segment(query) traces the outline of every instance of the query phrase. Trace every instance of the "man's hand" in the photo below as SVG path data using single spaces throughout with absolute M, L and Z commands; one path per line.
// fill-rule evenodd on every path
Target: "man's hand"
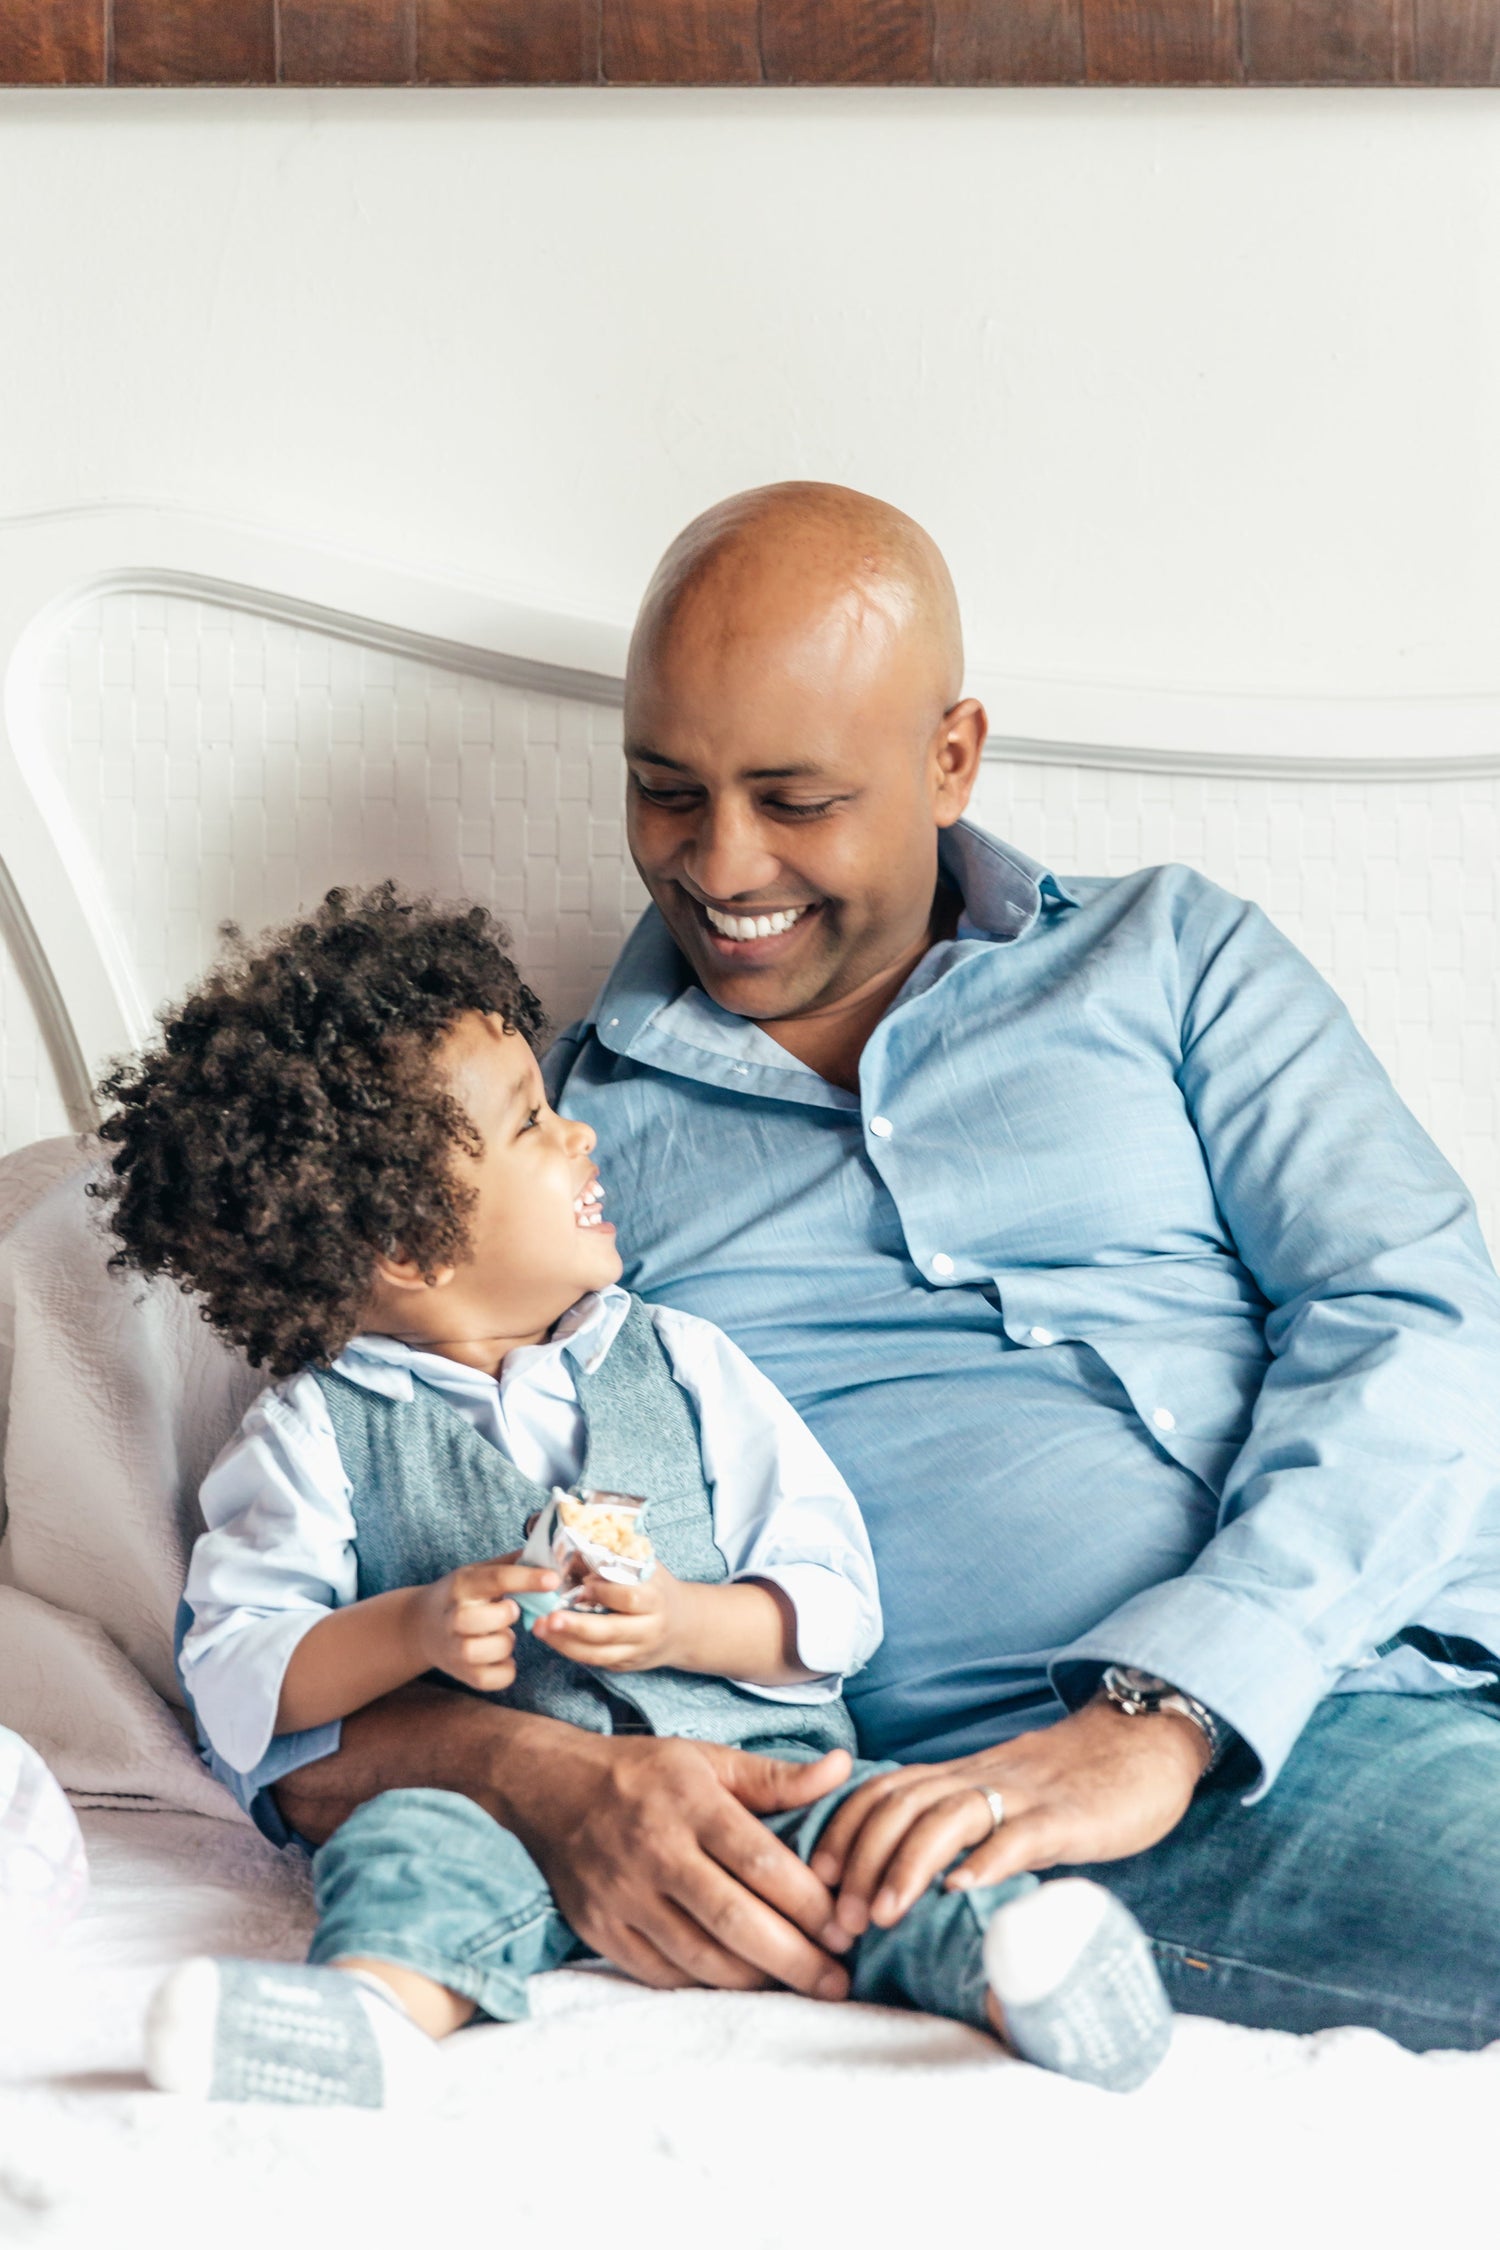
M 405 1621 L 417 1672 L 437 1668 L 467 1687 L 483 1692 L 504 1691 L 515 1679 L 513 1628 L 520 1614 L 511 1596 L 518 1592 L 553 1591 L 560 1582 L 557 1573 L 498 1560 L 464 1566 L 429 1584 L 410 1589 Z
M 649 1986 L 754 1989 L 774 1982 L 811 1996 L 838 1999 L 847 1995 L 848 1975 L 831 1955 L 849 1942 L 834 1922 L 830 1892 L 756 1815 L 810 1803 L 848 1776 L 848 1753 L 835 1750 L 812 1765 L 774 1760 L 722 1746 L 643 1736 L 600 1737 L 542 1721 L 550 1730 L 545 1768 L 532 1786 L 512 1759 L 505 1774 L 505 1820 L 538 1862 L 567 1921 L 595 1950 Z
M 811 1803 L 846 1778 L 850 1762 L 841 1750 L 809 1765 L 670 1738 L 604 1736 L 420 1680 L 358 1711 L 344 1723 L 339 1750 L 284 1777 L 274 1792 L 287 1825 L 311 1843 L 322 1843 L 362 1803 L 386 1790 L 424 1786 L 465 1793 L 520 1838 L 542 1869 L 569 1923 L 603 1956 L 650 1985 L 748 1989 L 776 1983 L 813 1997 L 843 1998 L 849 1979 L 834 1957 L 850 1940 L 835 1922 L 830 1891 L 756 1816 Z
M 560 1608 L 537 1621 L 536 1636 L 573 1661 L 601 1669 L 628 1672 L 668 1667 L 678 1663 L 676 1597 L 682 1593 L 682 1584 L 659 1564 L 643 1582 L 626 1585 L 591 1576 L 580 1589 L 580 1598 L 604 1614 L 589 1614 L 588 1609 Z
M 982 1752 L 941 1765 L 913 1765 L 871 1780 L 844 1802 L 830 1821 L 811 1862 L 814 1872 L 839 1893 L 837 1919 L 851 1936 L 899 1921 L 930 1883 L 967 1848 L 970 1856 L 946 1878 L 949 1889 L 997 1883 L 1020 1871 L 1128 1857 L 1160 1841 L 1183 1817 L 1208 1758 L 1208 1746 L 1194 1723 L 1177 1713 L 1129 1716 L 1098 1700 L 1055 1724 Z M 1006 1805 L 1003 1824 L 995 1831 L 983 1787 L 1000 1792 Z

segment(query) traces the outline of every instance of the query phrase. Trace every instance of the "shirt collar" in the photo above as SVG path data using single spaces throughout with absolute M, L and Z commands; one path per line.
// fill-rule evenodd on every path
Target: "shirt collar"
M 962 820 L 939 834 L 939 864 L 943 873 L 959 892 L 964 908 L 958 932 L 960 938 L 979 937 L 1009 943 L 1027 934 L 1045 909 L 1053 905 L 1076 906 L 1077 902 L 1049 868 L 973 823 Z
M 735 1058 L 755 1047 L 754 1060 L 763 1067 L 806 1072 L 757 1026 L 729 1016 L 702 993 L 655 906 L 648 907 L 620 953 L 588 1020 L 600 1042 L 613 1053 L 632 1054 L 641 1035 L 676 1001 L 686 1003 L 673 1011 L 672 1034 L 689 1033 L 694 1048 L 715 1050 L 725 1071 L 736 1072 Z M 939 865 L 964 902 L 958 938 L 1011 942 L 1026 935 L 1046 908 L 1078 904 L 1049 868 L 970 822 L 960 821 L 939 835 Z
M 497 1388 L 495 1377 L 439 1354 L 418 1350 L 386 1334 L 367 1333 L 356 1336 L 331 1363 L 334 1372 L 377 1394 L 403 1403 L 412 1399 L 416 1380 L 448 1392 L 478 1394 Z M 542 1364 L 569 1356 L 586 1373 L 593 1374 L 604 1360 L 628 1312 L 631 1298 L 624 1289 L 613 1283 L 601 1291 L 587 1293 L 561 1316 L 545 1342 L 510 1353 L 502 1368 L 501 1381 L 524 1368 L 534 1374 Z

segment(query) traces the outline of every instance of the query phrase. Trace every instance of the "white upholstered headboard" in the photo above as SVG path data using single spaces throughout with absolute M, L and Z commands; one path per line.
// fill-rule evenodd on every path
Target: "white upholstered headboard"
M 491 905 L 510 925 L 531 978 L 559 1023 L 584 1006 L 645 899 L 623 844 L 619 718 L 624 629 L 288 542 L 262 532 L 153 511 L 122 510 L 0 524 L 0 1150 L 87 1121 L 87 1090 L 106 1058 L 142 1038 L 154 1008 L 200 969 L 226 916 L 251 929 L 289 914 L 335 882 L 397 877 Z M 1474 1189 L 1492 1244 L 1500 1241 L 1500 697 L 1369 704 L 1201 696 L 978 677 L 994 723 L 975 815 L 1061 871 L 1108 872 L 1182 859 L 1263 905 L 1333 981 L 1418 1115 Z

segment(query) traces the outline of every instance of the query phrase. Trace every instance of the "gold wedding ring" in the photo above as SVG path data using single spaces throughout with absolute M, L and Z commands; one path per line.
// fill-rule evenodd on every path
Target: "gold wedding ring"
M 975 1785 L 978 1793 L 984 1800 L 990 1812 L 992 1822 L 991 1835 L 1000 1828 L 1005 1818 L 1005 1805 L 1003 1795 L 998 1790 L 982 1785 Z

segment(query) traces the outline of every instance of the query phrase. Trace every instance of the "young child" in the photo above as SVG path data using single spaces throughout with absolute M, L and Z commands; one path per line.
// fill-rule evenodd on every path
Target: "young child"
M 387 884 L 364 894 L 331 893 L 313 916 L 232 955 L 164 1020 L 160 1044 L 106 1081 L 116 1263 L 197 1291 L 211 1324 L 274 1377 L 205 1481 L 180 1666 L 203 1736 L 236 1773 L 254 1770 L 274 1736 L 322 1726 L 433 1670 L 469 1690 L 601 1732 L 646 1729 L 806 1760 L 854 1748 L 840 1683 L 872 1654 L 881 1633 L 874 1565 L 854 1498 L 805 1425 L 738 1349 L 708 1322 L 628 1296 L 586 1125 L 549 1110 L 534 1054 L 543 1019 L 488 915 L 408 900 Z M 471 2019 L 524 2017 L 526 1976 L 584 1953 L 522 1844 L 465 1796 L 400 1788 L 364 1804 L 314 1856 L 317 1929 L 307 1967 L 198 1959 L 176 1970 L 156 1996 L 148 2029 L 148 2073 L 159 2087 L 216 2098 L 380 2105 L 418 2083 L 432 2043 Z M 847 1954 L 853 1997 L 929 2009 L 990 2030 L 1032 2061 L 1118 2089 L 1140 2083 L 1166 2050 L 1170 2016 L 1144 1937 L 1099 1885 L 1023 1876 L 990 1888 L 928 1890 L 892 1928 L 870 1927 Z M 513 1596 L 559 1582 L 507 1559 L 553 1485 L 644 1494 L 658 1567 L 638 1586 L 588 1581 L 592 1611 L 559 1608 L 520 1631 Z M 837 1803 L 882 1766 L 858 1763 L 813 1805 L 767 1822 L 806 1862 Z

